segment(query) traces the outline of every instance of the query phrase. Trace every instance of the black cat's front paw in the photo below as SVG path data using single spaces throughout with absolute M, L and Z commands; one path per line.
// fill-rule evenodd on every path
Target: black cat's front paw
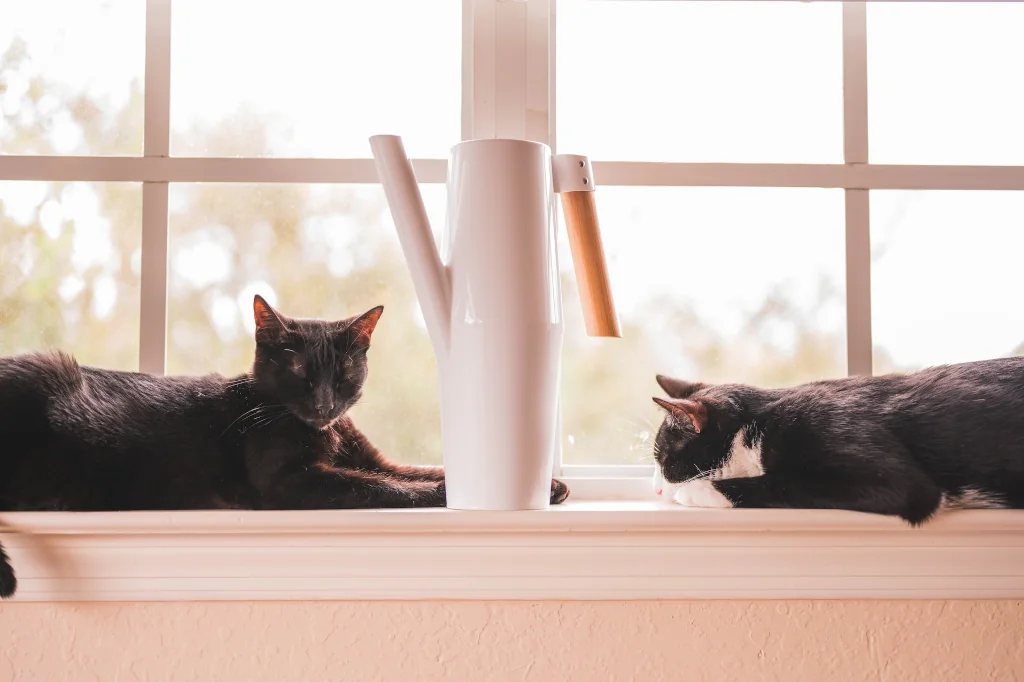
M 436 506 L 443 507 L 447 506 L 446 484 L 444 480 L 440 480 L 435 487 L 432 495 L 432 499 L 429 506 Z
M 570 490 L 566 484 L 556 479 L 552 479 L 551 485 L 550 504 L 557 505 L 565 501 L 569 496 Z

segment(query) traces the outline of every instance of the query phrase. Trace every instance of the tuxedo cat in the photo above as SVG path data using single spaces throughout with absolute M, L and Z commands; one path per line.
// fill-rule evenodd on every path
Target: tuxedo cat
M 711 507 L 844 509 L 898 516 L 917 526 L 945 508 L 1024 508 L 1024 358 L 1008 358 L 930 368 L 916 373 L 820 381 L 786 389 L 765 390 L 743 385 L 710 385 L 657 377 L 669 398 L 653 398 L 668 413 L 656 437 L 654 452 L 657 463 L 655 489 L 687 507 Z
M 0 359 L 0 511 L 53 510 L 78 511 L 240 508 L 245 509 L 299 509 L 445 506 L 446 498 L 442 469 L 396 465 L 382 456 L 345 414 L 360 398 L 367 371 L 367 353 L 382 307 L 339 322 L 288 318 L 275 311 L 261 296 L 254 297 L 256 351 L 251 373 L 229 379 L 216 375 L 200 377 L 164 377 L 79 366 L 74 359 L 61 353 L 25 355 Z M 0 547 L 0 596 L 11 596 L 16 587 L 14 572 Z M 569 495 L 566 485 L 553 480 L 550 500 L 557 505 Z

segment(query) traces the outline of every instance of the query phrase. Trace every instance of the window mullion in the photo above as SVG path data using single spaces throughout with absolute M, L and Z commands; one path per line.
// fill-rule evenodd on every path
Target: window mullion
M 168 182 L 143 182 L 140 306 L 139 369 L 144 372 L 164 374 L 166 361 L 167 275 L 168 243 Z M 146 0 L 146 24 L 144 157 L 169 157 L 170 134 L 171 0 Z
M 864 188 L 850 188 L 845 191 L 846 215 L 846 287 L 848 375 L 870 375 L 872 370 L 871 268 L 869 192 Z M 843 82 L 844 104 L 844 160 L 848 167 L 868 165 L 867 43 L 866 36 L 866 4 L 862 2 L 848 2 L 843 4 Z
M 553 41 L 554 7 L 553 0 L 532 0 L 528 2 L 493 0 L 465 0 L 463 23 L 463 139 L 474 139 L 498 137 L 533 140 L 549 144 L 553 141 L 551 107 L 553 100 Z

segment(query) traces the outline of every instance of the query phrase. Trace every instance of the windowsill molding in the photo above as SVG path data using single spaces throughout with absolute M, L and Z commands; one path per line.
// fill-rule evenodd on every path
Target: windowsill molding
M 482 600 L 791 599 L 799 598 L 946 599 L 1024 598 L 1024 511 L 986 510 L 951 512 L 916 530 L 896 519 L 842 511 L 754 510 L 701 510 L 632 501 L 581 501 L 538 512 L 464 512 L 441 509 L 401 510 L 248 512 L 216 511 L 89 513 L 0 513 L 0 533 L 20 578 L 16 601 L 371 600 L 475 599 Z

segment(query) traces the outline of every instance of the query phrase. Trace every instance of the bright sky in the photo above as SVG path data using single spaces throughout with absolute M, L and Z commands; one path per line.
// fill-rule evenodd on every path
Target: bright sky
M 596 160 L 780 162 L 842 162 L 840 3 L 560 1 L 558 19 L 558 133 L 560 150 L 587 154 Z M 182 133 L 195 121 L 215 121 L 243 106 L 276 120 L 275 155 L 366 157 L 371 133 L 399 132 L 415 157 L 444 157 L 460 131 L 461 4 L 455 0 L 175 0 L 172 76 L 172 127 Z M 772 286 L 809 305 L 820 274 L 843 290 L 843 199 L 841 190 L 604 187 L 599 199 L 618 300 L 625 314 L 653 292 L 668 292 L 697 304 L 699 311 L 723 332 L 735 331 Z M 1024 3 L 873 3 L 869 9 L 869 89 L 872 162 L 889 163 L 1024 164 Z M 1024 276 L 1018 258 L 1024 251 L 1024 193 L 873 192 L 871 213 L 875 246 L 889 245 L 874 265 L 874 338 L 901 364 L 928 364 L 1003 355 L 1024 340 Z M 15 33 L 28 41 L 35 66 L 51 78 L 80 86 L 118 106 L 144 67 L 144 3 L 139 0 L 0 0 L 0 52 Z M 436 222 L 443 219 L 443 190 L 431 186 L 427 201 Z M 843 329 L 841 307 L 819 318 L 821 329 Z M 78 144 L 73 126 L 53 131 L 69 150 Z M 5 116 L 16 116 L 17 89 L 0 98 Z

